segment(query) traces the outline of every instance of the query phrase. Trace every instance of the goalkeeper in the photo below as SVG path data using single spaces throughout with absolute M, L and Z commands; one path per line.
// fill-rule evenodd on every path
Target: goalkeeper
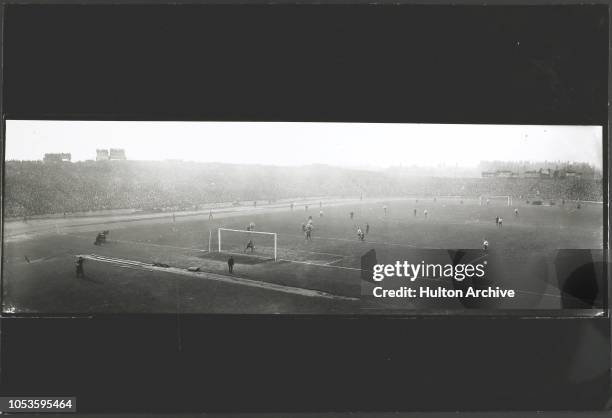
M 250 248 L 251 252 L 252 254 L 254 250 L 254 244 L 252 239 L 250 240 L 249 240 L 247 244 L 244 252 L 246 253 Z

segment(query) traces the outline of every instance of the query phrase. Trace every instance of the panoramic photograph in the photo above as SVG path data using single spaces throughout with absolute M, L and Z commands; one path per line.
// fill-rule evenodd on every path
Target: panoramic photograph
M 8 120 L 6 124 L 3 203 L 2 312 L 7 313 L 87 314 L 92 313 L 316 314 L 453 313 L 468 311 L 606 309 L 603 263 L 604 233 L 604 194 L 602 134 L 601 126 L 463 125 L 269 122 L 169 122 Z

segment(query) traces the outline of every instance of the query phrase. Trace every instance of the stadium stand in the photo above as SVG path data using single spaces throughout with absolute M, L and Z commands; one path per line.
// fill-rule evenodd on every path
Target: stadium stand
M 355 197 L 364 194 L 368 197 L 399 197 L 460 195 L 464 196 L 507 195 L 515 197 L 538 196 L 543 199 L 557 199 L 595 201 L 603 201 L 602 181 L 597 179 L 479 178 L 409 177 L 395 176 L 393 172 L 357 170 L 318 165 L 295 167 L 282 167 L 185 162 L 107 161 L 65 162 L 51 164 L 40 161 L 6 161 L 5 168 L 4 213 L 6 218 L 116 209 L 136 209 L 149 211 L 190 209 L 207 203 L 257 200 L 272 201 L 279 199 L 325 196 Z

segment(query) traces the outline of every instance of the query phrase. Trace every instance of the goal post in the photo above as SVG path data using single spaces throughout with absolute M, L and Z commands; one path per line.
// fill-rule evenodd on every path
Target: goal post
M 484 206 L 491 203 L 492 202 L 503 202 L 504 205 L 508 206 L 508 207 L 512 205 L 512 196 L 508 195 L 497 195 L 495 196 L 480 196 L 480 206 Z
M 217 232 L 218 246 L 218 253 L 244 253 L 258 257 L 265 258 L 271 258 L 276 262 L 278 257 L 277 237 L 277 233 L 257 231 L 253 231 L 224 228 L 218 228 Z M 249 241 L 253 241 L 254 249 L 247 249 L 246 246 Z

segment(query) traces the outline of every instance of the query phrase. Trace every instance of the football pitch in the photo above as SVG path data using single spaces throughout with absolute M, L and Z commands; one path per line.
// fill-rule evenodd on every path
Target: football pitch
M 496 284 L 518 290 L 516 299 L 495 308 L 528 309 L 560 309 L 561 292 L 554 279 L 554 253 L 559 248 L 601 250 L 603 243 L 603 207 L 598 204 L 538 206 L 516 201 L 510 207 L 502 200 L 480 205 L 478 199 L 410 198 L 404 199 L 350 200 L 296 202 L 292 210 L 288 204 L 252 205 L 215 211 L 211 220 L 208 212 L 167 214 L 151 217 L 124 216 L 13 221 L 5 223 L 3 262 L 3 311 L 13 313 L 115 313 L 356 314 L 392 310 L 398 307 L 380 302 L 364 301 L 361 297 L 373 285 L 362 277 L 361 258 L 367 251 L 375 250 L 378 263 L 392 263 L 405 259 L 408 252 L 423 248 L 480 250 L 484 239 L 489 242 L 489 257 L 503 259 L 505 266 L 512 266 Z M 226 238 L 219 253 L 218 228 L 244 230 L 252 222 L 256 230 L 277 233 L 277 261 L 273 259 L 273 241 L 271 236 L 245 233 Z M 463 308 L 458 302 L 450 300 L 446 302 L 402 301 L 400 308 L 420 310 Z M 75 278 L 75 258 L 78 254 L 84 257 L 85 279 Z M 313 223 L 312 240 L 306 240 L 302 227 L 311 215 Z M 110 230 L 106 244 L 94 245 L 95 235 L 102 230 Z M 229 275 L 227 261 L 231 254 L 235 259 L 234 273 Z M 357 238 L 357 227 L 366 232 L 366 223 L 370 227 L 363 241 Z M 249 239 L 255 244 L 253 253 L 244 251 Z M 443 287 L 453 286 L 446 278 L 438 281 Z M 503 228 L 496 225 L 495 216 L 503 217 Z

